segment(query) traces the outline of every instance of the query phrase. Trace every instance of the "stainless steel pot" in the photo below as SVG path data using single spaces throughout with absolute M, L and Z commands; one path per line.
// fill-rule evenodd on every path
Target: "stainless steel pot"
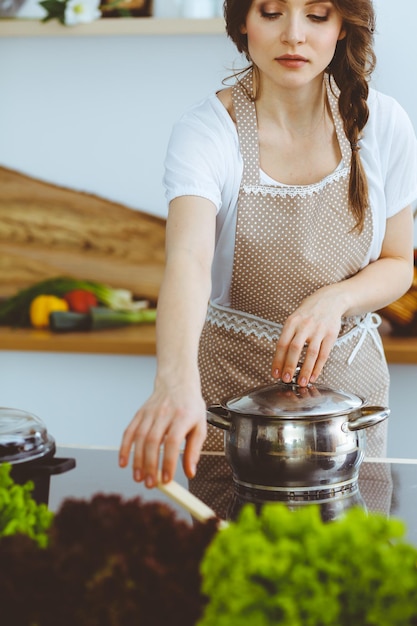
M 359 481 L 355 481 L 335 490 L 330 488 L 313 490 L 306 492 L 281 491 L 261 490 L 250 488 L 245 488 L 237 484 L 230 502 L 227 513 L 227 520 L 237 520 L 241 510 L 246 504 L 253 504 L 258 513 L 264 504 L 274 502 L 284 503 L 289 510 L 295 511 L 312 504 L 318 506 L 322 520 L 327 522 L 340 518 L 352 507 L 360 507 L 367 511 L 366 505 L 359 488 Z
M 365 430 L 386 419 L 390 412 L 387 407 L 367 406 L 363 399 L 352 394 L 317 385 L 299 386 L 295 378 L 292 383 L 278 382 L 252 390 L 244 394 L 207 408 L 207 418 L 208 422 L 226 431 L 226 456 L 232 469 L 234 482 L 240 486 L 278 492 L 304 493 L 330 485 L 335 489 L 357 480 L 360 466 L 364 456 Z

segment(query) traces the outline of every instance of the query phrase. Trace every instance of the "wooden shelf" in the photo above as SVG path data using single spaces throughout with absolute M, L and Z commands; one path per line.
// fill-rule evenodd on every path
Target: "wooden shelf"
M 30 351 L 95 354 L 136 355 L 156 355 L 156 345 L 155 326 L 151 324 L 132 326 L 116 329 L 82 333 L 54 334 L 49 332 L 29 329 L 12 329 L 5 327 L 0 327 L 0 349 L 14 351 Z M 383 342 L 388 362 L 392 364 L 417 364 L 417 337 L 408 337 L 400 338 L 382 335 Z
M 417 364 L 417 337 L 404 337 L 382 336 L 386 356 L 389 364 Z
M 14 19 L 0 18 L 0 37 L 49 37 L 112 36 L 121 36 L 174 35 L 206 35 L 223 34 L 225 30 L 223 18 L 203 19 L 170 19 L 148 18 L 102 18 L 91 23 L 73 26 L 65 26 L 55 20 L 45 23 L 37 19 Z
M 95 354 L 136 355 L 154 355 L 156 347 L 155 328 L 154 323 L 114 329 L 109 329 L 91 332 L 63 333 L 51 333 L 45 330 L 21 329 L 13 329 L 5 327 L 0 327 L 0 349 L 14 351 L 28 351 Z

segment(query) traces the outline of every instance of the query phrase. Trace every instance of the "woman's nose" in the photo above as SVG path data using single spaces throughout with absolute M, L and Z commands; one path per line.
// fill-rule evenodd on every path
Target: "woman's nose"
M 289 17 L 284 21 L 283 29 L 281 37 L 282 42 L 292 45 L 297 45 L 303 43 L 305 40 L 305 33 L 301 21 L 298 17 Z

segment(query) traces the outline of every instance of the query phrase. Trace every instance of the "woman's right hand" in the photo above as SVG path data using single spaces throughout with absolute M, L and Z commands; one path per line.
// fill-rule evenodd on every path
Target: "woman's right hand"
M 147 487 L 154 487 L 158 481 L 158 470 L 161 465 L 161 479 L 165 483 L 173 479 L 181 448 L 184 441 L 183 465 L 186 476 L 190 478 L 194 477 L 202 446 L 207 434 L 206 417 L 206 406 L 201 394 L 201 385 L 198 367 L 198 352 L 200 335 L 204 324 L 211 287 L 211 267 L 215 242 L 216 208 L 208 199 L 193 196 L 177 197 L 171 202 L 166 231 L 166 265 L 158 300 L 158 308 L 156 328 L 157 342 L 157 373 L 154 390 L 147 402 L 139 409 L 124 432 L 119 454 L 119 465 L 126 468 L 133 448 L 133 476 L 135 481 L 144 481 Z M 161 446 L 164 449 L 160 460 Z
M 183 456 L 183 465 L 186 476 L 191 479 L 195 474 L 202 446 L 207 434 L 205 402 L 201 396 L 199 384 L 183 386 L 168 384 L 157 381 L 154 392 L 145 404 L 137 412 L 124 432 L 119 453 L 119 465 L 124 468 L 128 465 L 131 452 L 133 448 L 133 479 L 139 482 L 144 481 L 147 488 L 155 487 L 159 478 L 160 453 L 163 446 L 160 478 L 164 484 L 173 479 L 182 445 L 185 439 L 185 446 Z

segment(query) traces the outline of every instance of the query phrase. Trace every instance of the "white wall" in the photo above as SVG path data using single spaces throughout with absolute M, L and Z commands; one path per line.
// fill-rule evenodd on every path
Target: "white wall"
M 50 432 L 59 444 L 116 447 L 120 444 L 123 431 L 135 412 L 146 399 L 152 388 L 156 365 L 154 357 L 117 356 L 6 351 L 0 351 L 0 406 L 18 408 L 38 415 L 46 424 Z
M 373 0 L 377 16 L 377 26 L 375 40 L 375 45 L 377 57 L 377 65 L 374 75 L 374 83 L 377 88 L 397 98 L 407 111 L 417 130 L 417 85 L 413 75 L 408 72 L 413 66 L 415 55 L 415 28 L 413 24 L 417 18 L 417 3 L 413 0 L 397 0 L 395 5 L 384 0 Z
M 151 213 L 165 215 L 165 202 L 161 182 L 166 146 L 172 125 L 186 107 L 220 86 L 234 53 L 225 36 L 148 36 L 57 38 L 0 38 L 0 164 L 49 181 L 85 191 L 89 191 Z

